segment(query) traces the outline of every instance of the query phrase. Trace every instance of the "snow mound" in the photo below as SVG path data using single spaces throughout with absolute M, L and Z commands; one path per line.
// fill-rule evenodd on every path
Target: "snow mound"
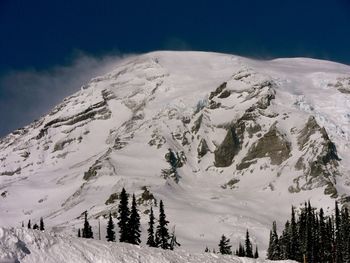
M 72 237 L 61 235 L 20 228 L 14 228 L 8 229 L 4 228 L 0 228 L 0 263 L 21 262 L 27 263 L 31 262 L 36 263 L 54 263 L 61 262 L 70 263 L 89 262 L 99 263 L 116 262 L 139 263 L 181 263 L 196 262 L 200 263 L 229 262 L 233 263 L 248 262 L 268 262 L 270 261 L 241 258 L 233 256 L 224 256 L 211 253 L 190 253 L 182 250 L 176 251 L 170 251 L 126 244 L 116 243 Z M 291 261 L 279 261 L 282 262 L 293 262 Z

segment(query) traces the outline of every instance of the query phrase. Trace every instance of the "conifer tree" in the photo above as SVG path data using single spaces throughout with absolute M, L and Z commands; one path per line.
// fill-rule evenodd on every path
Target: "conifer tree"
M 148 222 L 149 227 L 147 231 L 148 233 L 148 237 L 147 242 L 146 244 L 151 247 L 155 247 L 157 246 L 155 241 L 154 232 L 154 220 L 155 220 L 153 212 L 153 208 L 151 206 L 149 218 L 149 224 Z
M 230 239 L 227 239 L 224 234 L 223 236 L 222 234 L 221 239 L 219 243 L 219 252 L 222 254 L 228 254 L 228 255 L 232 254 L 230 242 Z
M 290 259 L 295 260 L 301 259 L 300 243 L 299 239 L 297 221 L 296 223 L 295 212 L 293 205 L 292 208 L 291 216 L 290 231 L 290 249 L 292 253 L 290 255 Z
M 128 242 L 129 238 L 129 233 L 128 224 L 130 213 L 128 206 L 128 196 L 124 188 L 123 188 L 120 195 L 120 202 L 118 208 L 118 215 L 119 213 L 118 219 L 118 223 L 120 236 L 119 241 L 122 242 Z
M 85 211 L 84 216 L 85 216 L 84 219 L 84 226 L 82 232 L 82 237 L 85 238 L 93 238 L 93 234 L 92 229 L 88 221 L 87 216 L 87 211 Z
M 29 219 L 27 226 L 28 229 L 31 229 L 31 220 Z
M 43 219 L 41 216 L 40 221 L 40 230 L 43 231 L 45 230 L 44 225 Z
M 280 253 L 279 239 L 278 239 L 276 222 L 274 220 L 273 224 L 273 228 L 271 232 L 270 233 L 270 238 L 268 250 L 268 259 L 273 260 L 278 260 L 281 258 Z
M 326 229 L 326 226 L 325 222 L 323 209 L 321 207 L 319 214 L 319 249 L 320 253 L 319 254 L 321 263 L 322 262 L 327 262 L 326 255 L 327 246 L 328 240 Z
M 207 253 L 211 252 L 210 251 L 207 245 L 204 252 Z
M 24 226 L 24 222 L 22 220 L 22 225 L 21 225 L 23 229 Z
M 249 233 L 247 229 L 246 233 L 245 246 L 245 251 L 246 257 L 253 258 L 254 254 L 253 256 L 253 248 L 249 237 Z
M 335 262 L 338 263 L 343 263 L 342 252 L 343 250 L 342 245 L 342 241 L 341 222 L 341 216 L 337 201 L 336 203 L 335 201 Z
M 116 238 L 115 235 L 114 226 L 115 228 L 111 213 L 110 211 L 109 215 L 109 219 L 107 225 L 107 233 L 106 237 L 107 241 L 111 242 L 115 242 Z
M 136 199 L 134 194 L 133 193 L 132 200 L 132 205 L 130 213 L 130 217 L 128 223 L 128 232 L 129 230 L 128 237 L 128 242 L 132 244 L 136 244 L 137 245 L 141 243 L 140 237 L 141 233 L 140 228 L 140 217 L 137 208 Z
M 35 223 L 33 226 L 34 231 L 35 230 L 38 230 L 39 228 L 39 226 Z
M 336 258 L 335 252 L 334 235 L 334 225 L 331 217 L 328 218 L 327 229 L 327 234 L 328 238 L 327 241 L 329 242 L 330 248 L 329 246 L 328 256 L 327 258 L 329 262 L 335 262 L 335 256 Z
M 169 249 L 169 235 L 167 226 L 169 222 L 166 219 L 166 215 L 165 215 L 163 202 L 164 201 L 160 200 L 159 209 L 159 225 L 157 226 L 156 237 L 157 246 L 163 249 Z
M 256 244 L 256 249 L 254 254 L 254 258 L 259 258 L 258 247 Z
M 239 243 L 238 256 L 241 257 L 245 257 L 246 255 L 244 247 L 241 243 Z
M 313 232 L 314 226 L 314 220 L 311 205 L 309 200 L 308 202 L 306 214 L 306 249 L 305 254 L 308 262 L 313 262 L 314 256 L 314 246 L 313 248 L 314 240 Z
M 78 232 L 78 238 L 82 237 L 81 236 L 81 231 L 79 227 Z
M 345 262 L 350 262 L 350 256 L 349 252 L 350 248 L 349 245 L 350 230 L 349 213 L 347 208 L 345 206 L 342 210 L 341 215 L 341 233 L 342 241 L 341 239 L 342 245 L 341 244 L 342 250 L 342 258 L 344 261 Z
M 281 257 L 281 259 L 288 259 L 290 258 L 292 253 L 294 253 L 295 252 L 291 250 L 291 234 L 290 236 L 291 231 L 291 227 L 289 222 L 288 219 L 285 225 L 285 229 L 284 229 L 281 237 L 280 238 Z

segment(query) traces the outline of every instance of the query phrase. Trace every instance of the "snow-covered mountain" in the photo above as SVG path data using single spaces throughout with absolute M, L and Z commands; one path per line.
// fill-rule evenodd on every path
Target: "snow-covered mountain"
M 291 263 L 295 261 L 271 261 L 260 259 L 239 258 L 234 256 L 226 256 L 210 253 L 191 253 L 181 250 L 171 251 L 119 243 L 114 243 L 103 241 L 99 241 L 88 239 L 69 237 L 52 233 L 43 233 L 39 231 L 23 229 L 8 229 L 0 228 L 0 262 L 5 263 L 14 263 L 18 262 L 29 263 L 55 263 L 59 262 L 70 263 L 88 263 L 92 262 L 97 263 L 159 263 L 171 263 L 175 262 L 180 263 L 249 263 L 278 262 Z
M 95 232 L 99 217 L 104 231 L 105 217 L 110 211 L 115 212 L 122 187 L 137 195 L 143 228 L 147 226 L 149 208 L 160 200 L 164 201 L 167 216 L 172 226 L 176 225 L 177 238 L 185 248 L 202 252 L 206 246 L 216 247 L 221 234 L 227 234 L 235 248 L 249 228 L 254 243 L 266 250 L 270 224 L 275 218 L 280 225 L 289 217 L 291 204 L 298 206 L 308 199 L 316 206 L 332 209 L 335 198 L 343 202 L 349 201 L 350 177 L 350 67 L 332 62 L 301 58 L 260 61 L 225 54 L 198 52 L 154 52 L 144 55 L 131 57 L 117 63 L 113 72 L 93 79 L 78 92 L 67 98 L 47 115 L 27 126 L 12 133 L 0 140 L 0 226 L 18 226 L 29 219 L 36 221 L 43 216 L 47 226 L 55 230 L 74 233 L 82 224 L 82 213 L 87 210 Z M 176 158 L 177 173 L 170 173 L 169 149 Z

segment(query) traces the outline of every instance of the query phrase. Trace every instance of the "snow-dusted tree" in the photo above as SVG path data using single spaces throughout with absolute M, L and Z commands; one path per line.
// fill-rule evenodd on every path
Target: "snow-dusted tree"
M 230 239 L 227 239 L 224 234 L 223 236 L 222 234 L 221 239 L 219 243 L 219 252 L 222 254 L 230 254 L 228 255 L 232 254 L 230 242 Z
M 149 224 L 148 222 L 149 227 L 147 231 L 148 233 L 148 237 L 147 242 L 146 244 L 151 247 L 155 247 L 157 246 L 155 242 L 154 231 L 154 220 L 155 220 L 153 212 L 153 208 L 151 206 L 149 218 Z
M 130 217 L 128 223 L 128 232 L 129 230 L 128 237 L 128 243 L 135 244 L 137 245 L 141 243 L 140 236 L 141 236 L 140 223 L 140 218 L 137 207 L 135 195 L 133 193 L 132 200 L 132 204 L 130 213 Z
M 39 226 L 35 223 L 33 226 L 34 231 L 35 230 L 38 230 L 39 228 Z
M 31 220 L 29 219 L 27 226 L 28 229 L 31 229 Z
M 81 235 L 81 231 L 79 227 L 78 232 L 78 236 L 80 239 Z
M 124 188 L 123 188 L 120 195 L 120 202 L 118 208 L 118 215 L 119 213 L 118 219 L 118 223 L 120 236 L 119 241 L 122 242 L 128 242 L 129 238 L 129 233 L 128 224 L 130 213 L 128 206 L 128 196 Z
M 107 241 L 114 242 L 116 240 L 114 228 L 114 223 L 112 218 L 111 211 L 109 214 L 109 219 L 107 225 L 107 233 L 106 237 Z

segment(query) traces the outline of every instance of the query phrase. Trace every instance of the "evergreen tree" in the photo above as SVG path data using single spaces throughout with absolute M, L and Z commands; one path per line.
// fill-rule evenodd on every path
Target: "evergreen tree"
M 258 247 L 256 244 L 256 249 L 254 254 L 254 258 L 259 258 Z
M 328 239 L 327 234 L 325 221 L 323 209 L 321 207 L 319 214 L 319 254 L 320 262 L 327 262 L 327 258 L 326 253 L 328 245 L 329 240 Z
M 128 206 L 128 196 L 124 188 L 123 188 L 120 195 L 120 202 L 118 208 L 118 215 L 119 213 L 118 219 L 118 223 L 120 236 L 119 241 L 122 242 L 128 242 L 129 238 L 129 233 L 128 224 L 130 213 Z
M 153 212 L 153 208 L 151 206 L 149 220 L 148 226 L 149 224 L 149 227 L 147 231 L 148 233 L 148 237 L 147 242 L 146 244 L 151 247 L 155 247 L 157 246 L 155 241 L 154 232 L 154 220 L 155 220 Z
M 24 222 L 22 220 L 22 225 L 21 225 L 23 229 L 24 226 Z
M 128 223 L 128 232 L 129 230 L 128 237 L 128 242 L 132 244 L 136 244 L 137 245 L 141 243 L 140 237 L 141 233 L 140 228 L 140 217 L 138 213 L 135 195 L 133 193 L 132 200 L 132 205 L 130 213 L 130 217 Z
M 336 258 L 335 252 L 334 235 L 334 225 L 331 217 L 328 218 L 327 229 L 327 235 L 329 239 L 329 243 L 330 245 L 328 253 L 329 253 L 328 258 L 329 262 L 335 262 L 335 256 Z
M 313 237 L 313 261 L 316 262 L 320 262 L 320 230 L 318 214 L 316 214 L 318 213 L 314 214 L 314 220 Z
M 338 263 L 343 263 L 342 252 L 343 250 L 342 245 L 342 241 L 341 222 L 341 216 L 337 201 L 336 203 L 335 201 L 335 262 Z
M 79 227 L 78 232 L 78 236 L 80 239 L 81 235 L 81 231 Z
M 207 245 L 204 252 L 206 253 L 210 253 L 210 251 Z
M 301 259 L 302 255 L 301 254 L 300 247 L 300 243 L 299 239 L 297 222 L 296 221 L 294 207 L 292 206 L 291 218 L 290 231 L 290 249 L 292 253 L 290 254 L 290 258 L 288 259 L 296 260 Z
M 41 216 L 40 221 L 40 230 L 43 231 L 45 230 L 44 225 L 43 219 Z
M 314 220 L 311 205 L 309 200 L 308 202 L 306 216 L 306 252 L 305 254 L 308 262 L 313 262 L 314 257 L 313 259 L 314 252 L 313 248 L 314 240 L 313 232 L 314 224 L 313 226 Z
M 289 259 L 291 258 L 291 254 L 295 252 L 291 250 L 291 227 L 289 222 L 288 219 L 285 225 L 285 229 L 284 229 L 281 237 L 280 238 L 281 257 L 281 259 Z
M 281 259 L 281 254 L 280 250 L 279 241 L 277 233 L 277 228 L 275 220 L 273 223 L 273 228 L 271 232 L 270 233 L 270 238 L 268 252 L 268 259 L 273 260 L 277 260 Z
M 349 241 L 350 235 L 350 230 L 349 213 L 347 208 L 345 206 L 342 210 L 341 215 L 341 224 L 342 242 L 342 246 L 341 244 L 342 250 L 342 257 L 345 263 L 346 262 L 350 262 L 350 258 L 349 249 L 350 251 L 349 245 L 350 245 L 348 241 Z
M 39 226 L 35 223 L 33 226 L 34 231 L 35 230 L 38 230 L 39 228 Z
M 27 226 L 28 229 L 31 229 L 31 220 L 29 219 Z
M 166 215 L 165 215 L 163 202 L 164 201 L 160 200 L 159 209 L 159 225 L 157 226 L 156 237 L 157 246 L 163 249 L 169 249 L 169 235 L 168 231 L 167 226 L 169 222 L 166 219 Z
M 87 216 L 87 211 L 85 211 L 84 216 L 85 216 L 84 221 L 84 226 L 82 232 L 82 237 L 85 238 L 93 238 L 93 234 L 92 229 L 88 221 Z
M 232 254 L 230 242 L 230 239 L 227 239 L 223 234 L 219 243 L 219 252 L 222 254 L 228 254 L 228 255 Z
M 244 247 L 241 243 L 239 243 L 238 256 L 241 257 L 245 257 L 246 255 Z
M 106 237 L 107 241 L 112 242 L 114 242 L 116 240 L 114 228 L 114 224 L 111 213 L 110 211 L 109 215 L 109 219 L 107 225 L 107 233 Z
M 246 257 L 253 258 L 254 254 L 253 256 L 253 248 L 249 237 L 249 233 L 247 229 L 246 233 L 245 246 L 245 251 Z

